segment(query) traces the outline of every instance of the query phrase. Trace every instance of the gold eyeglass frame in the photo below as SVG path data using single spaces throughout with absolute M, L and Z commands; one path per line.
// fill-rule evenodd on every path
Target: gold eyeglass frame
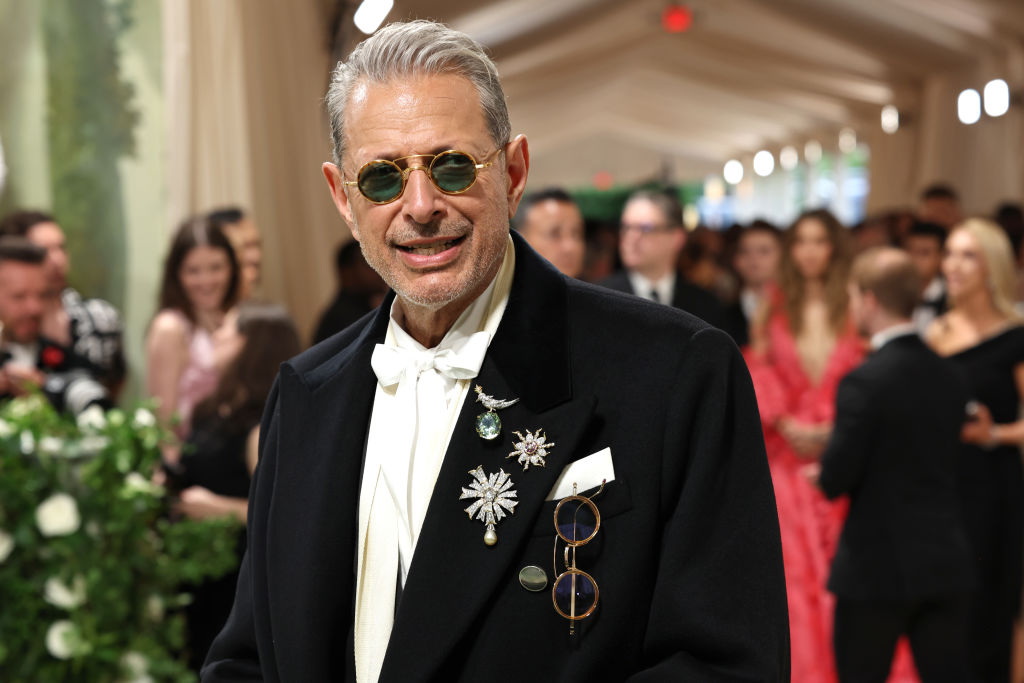
M 375 159 L 367 162 L 361 166 L 354 181 L 343 181 L 344 186 L 356 186 L 361 196 L 372 204 L 379 205 L 388 204 L 397 200 L 403 195 L 407 185 L 409 175 L 414 171 L 419 170 L 426 172 L 431 184 L 439 191 L 447 195 L 458 195 L 469 191 L 475 184 L 479 176 L 479 171 L 493 165 L 493 161 L 485 161 L 503 148 L 499 147 L 483 157 L 484 163 L 478 163 L 472 154 L 459 150 L 453 149 L 445 150 L 436 154 L 415 154 L 402 157 L 393 160 Z M 382 201 L 376 201 L 367 196 L 359 185 L 359 179 L 365 169 L 372 165 L 381 163 L 392 166 L 401 174 L 402 183 L 399 191 L 393 198 Z M 432 169 L 439 158 L 450 154 L 460 154 L 469 158 L 473 165 L 474 171 L 473 179 L 466 188 L 458 191 L 449 191 L 442 188 L 438 185 L 432 174 Z M 405 160 L 426 157 L 430 157 L 429 164 L 410 165 L 403 169 L 397 163 Z
M 574 622 L 586 618 L 592 614 L 598 605 L 600 592 L 596 580 L 589 574 L 576 567 L 576 549 L 588 543 L 596 537 L 601 525 L 601 519 L 599 509 L 592 499 L 602 493 L 607 480 L 602 480 L 600 488 L 590 497 L 576 495 L 577 485 L 573 483 L 573 495 L 562 499 L 556 506 L 553 517 L 556 535 L 553 551 L 553 569 L 556 576 L 552 588 L 552 602 L 557 613 L 570 621 L 570 634 L 574 634 Z M 559 513 L 563 505 L 571 501 L 581 503 L 577 511 L 584 506 L 589 507 L 594 515 L 596 522 L 592 533 L 582 540 L 569 539 L 564 536 L 558 524 Z M 586 577 L 594 588 L 594 602 L 583 614 L 575 614 L 576 576 Z M 558 606 L 557 591 L 559 584 L 566 575 L 571 576 L 570 613 L 565 612 Z M 566 545 L 563 551 L 563 561 L 567 571 L 558 574 L 557 550 L 559 537 Z M 570 548 L 572 551 L 570 560 Z

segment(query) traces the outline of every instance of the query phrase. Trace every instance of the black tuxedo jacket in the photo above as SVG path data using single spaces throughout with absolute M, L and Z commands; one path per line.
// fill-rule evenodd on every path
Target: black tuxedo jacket
M 850 494 L 850 509 L 833 563 L 828 588 L 839 597 L 860 600 L 915 600 L 968 591 L 971 585 L 971 560 L 955 479 L 955 462 L 969 389 L 956 367 L 927 348 L 916 334 L 892 339 L 840 382 L 837 394 L 835 429 L 823 457 L 820 485 L 829 498 Z
M 724 328 L 725 318 L 723 307 L 715 295 L 701 287 L 688 282 L 681 272 L 677 271 L 671 306 L 683 310 L 697 317 L 715 327 Z M 626 271 L 622 270 L 614 273 L 597 284 L 618 291 L 636 295 L 631 282 Z
M 514 235 L 517 261 L 509 302 L 475 383 L 494 396 L 521 400 L 500 413 L 504 432 L 491 443 L 476 436 L 473 423 L 483 406 L 466 399 L 443 462 L 401 598 L 380 681 L 444 681 L 788 681 L 788 626 L 777 517 L 752 387 L 740 354 L 726 335 L 681 312 L 565 278 Z M 242 566 L 234 610 L 207 661 L 202 681 L 354 681 L 352 632 L 360 469 L 376 381 L 369 362 L 375 344 L 384 340 L 392 294 L 375 314 L 283 365 L 261 429 L 261 456 L 250 494 L 248 552 Z M 577 551 L 577 566 L 595 577 L 600 593 L 599 608 L 569 635 L 568 622 L 555 614 L 551 597 L 554 501 L 544 500 L 565 465 L 607 447 L 611 449 L 616 475 L 596 500 L 603 519 L 596 539 Z M 486 472 L 508 471 L 519 494 L 515 513 L 498 523 L 498 544 L 486 547 L 482 522 L 468 520 L 459 492 L 472 480 L 468 471 L 482 465 Z M 542 429 L 555 445 L 544 467 L 520 468 L 512 458 L 512 430 Z M 547 590 L 527 592 L 516 577 L 525 565 L 537 565 L 549 573 Z

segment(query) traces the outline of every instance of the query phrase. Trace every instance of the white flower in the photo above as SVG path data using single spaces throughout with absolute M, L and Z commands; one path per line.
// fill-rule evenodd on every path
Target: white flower
M 149 682 L 153 680 L 148 674 L 148 659 L 140 653 L 133 651 L 128 651 L 122 655 L 119 662 L 122 669 L 128 677 L 122 680 L 126 683 L 140 683 Z
M 35 514 L 37 525 L 43 535 L 48 537 L 68 535 L 78 530 L 80 523 L 80 516 L 75 499 L 65 493 L 58 493 L 52 495 L 37 507 Z
M 0 564 L 2 564 L 12 552 L 14 547 L 14 539 L 9 533 L 2 529 L 0 529 Z
M 47 400 L 40 395 L 29 395 L 31 396 L 22 397 L 11 400 L 9 404 L 9 412 L 10 416 L 16 419 L 20 419 L 26 417 L 42 408 Z
M 57 437 L 47 436 L 40 439 L 38 444 L 40 452 L 49 455 L 57 455 L 62 451 L 64 443 L 63 440 Z
M 163 599 L 160 595 L 153 594 L 148 597 L 146 601 L 145 610 L 147 617 L 154 622 L 160 622 L 164 619 L 165 613 L 165 604 Z
M 79 429 L 85 432 L 96 432 L 101 430 L 106 427 L 107 422 L 105 414 L 102 408 L 98 405 L 94 404 L 79 414 L 76 420 Z
M 35 448 L 35 439 L 33 435 L 30 431 L 25 430 L 20 433 L 20 448 L 22 453 L 27 455 L 32 453 Z
M 147 479 L 141 474 L 135 471 L 126 474 L 123 492 L 125 495 L 130 496 L 141 494 L 156 496 L 162 495 L 164 491 L 163 487 L 158 486 Z
M 147 409 L 143 408 L 137 408 L 134 414 L 133 420 L 135 427 L 139 428 L 152 427 L 156 426 L 157 422 L 155 415 Z
M 79 446 L 83 454 L 94 455 L 105 449 L 109 445 L 110 441 L 108 437 L 100 435 L 84 436 L 79 442 Z
M 0 438 L 7 438 L 13 435 L 15 432 L 14 428 L 6 421 L 0 418 Z
M 52 605 L 69 610 L 76 608 L 85 602 L 86 594 L 86 586 L 84 576 L 76 575 L 69 586 L 56 577 L 51 577 L 44 583 L 44 599 Z
M 88 649 L 82 639 L 78 629 L 70 620 L 58 620 L 49 627 L 45 637 L 46 648 L 51 655 L 58 659 L 68 659 L 75 654 Z

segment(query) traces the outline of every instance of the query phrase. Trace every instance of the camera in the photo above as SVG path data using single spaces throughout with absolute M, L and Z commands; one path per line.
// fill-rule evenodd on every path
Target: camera
M 57 411 L 69 413 L 73 416 L 77 416 L 91 406 L 97 405 L 106 410 L 113 408 L 113 402 L 107 389 L 92 377 L 89 372 L 83 369 L 74 369 L 66 371 L 48 374 L 42 387 L 43 393 Z

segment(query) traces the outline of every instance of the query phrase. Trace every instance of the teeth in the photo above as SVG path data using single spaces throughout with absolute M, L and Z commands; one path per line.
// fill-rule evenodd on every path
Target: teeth
M 422 247 L 404 247 L 405 250 L 413 254 L 429 256 L 437 254 L 442 252 L 454 245 L 456 241 L 451 241 L 439 244 Z

